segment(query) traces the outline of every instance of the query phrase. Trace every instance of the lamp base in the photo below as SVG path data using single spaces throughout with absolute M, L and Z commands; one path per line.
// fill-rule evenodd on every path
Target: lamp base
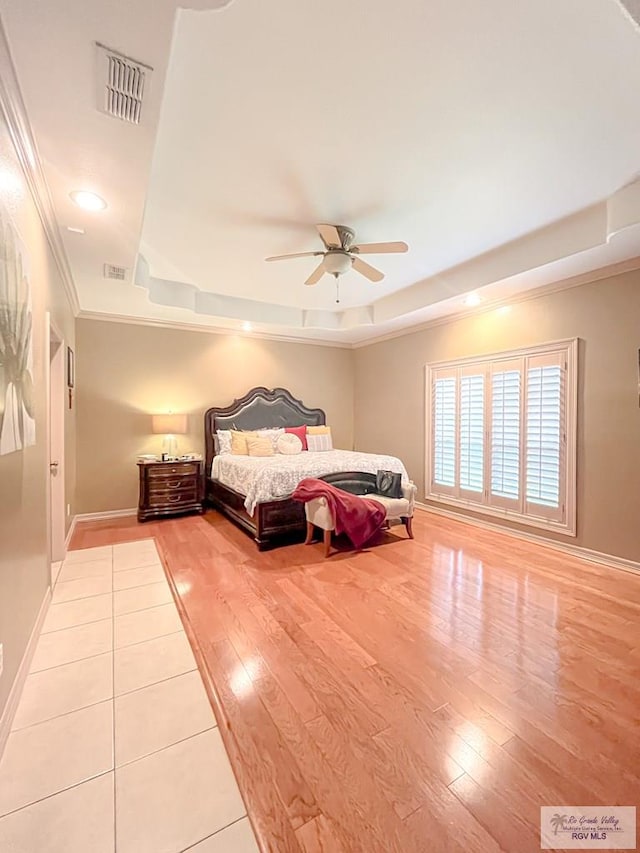
M 171 460 L 176 458 L 178 454 L 178 443 L 176 437 L 173 435 L 166 435 L 163 441 L 162 450 L 162 460 Z

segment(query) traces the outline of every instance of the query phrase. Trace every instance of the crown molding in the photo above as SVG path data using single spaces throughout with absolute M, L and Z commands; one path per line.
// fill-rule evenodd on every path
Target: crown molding
M 327 340 L 265 332 L 245 332 L 222 326 L 202 325 L 180 321 L 152 319 L 109 313 L 80 310 L 77 315 L 78 319 L 82 319 L 198 332 L 207 334 L 232 335 L 267 340 L 276 340 L 281 342 L 348 349 L 359 349 L 440 326 L 449 324 L 503 307 L 526 302 L 636 270 L 640 268 L 640 255 L 633 258 L 565 279 L 547 284 L 512 297 L 485 303 L 481 308 L 471 309 L 462 309 L 456 313 L 413 325 L 409 324 L 392 332 L 357 342 Z
M 557 292 L 571 289 L 636 270 L 640 268 L 640 255 L 627 260 L 619 262 L 555 282 L 550 283 L 508 298 L 494 300 L 483 303 L 482 307 L 471 309 L 462 309 L 454 314 L 450 314 L 411 326 L 407 325 L 386 334 L 368 338 L 351 344 L 352 349 L 358 349 L 444 325 L 450 324 L 470 317 L 493 311 L 499 308 L 526 302 L 544 297 Z
M 279 342 L 346 349 L 352 349 L 354 345 L 349 342 L 344 342 L 273 333 L 266 333 L 253 331 L 249 332 L 220 326 L 202 325 L 179 321 L 151 319 L 111 313 L 105 313 L 82 310 L 77 314 L 77 319 L 82 319 L 115 323 L 198 332 L 209 334 L 268 340 L 275 340 Z
M 632 24 L 640 31 L 640 0 L 617 0 L 623 12 Z
M 54 206 L 25 107 L 4 26 L 0 20 L 0 109 L 6 121 L 9 133 L 41 221 L 56 264 L 60 274 L 65 292 L 74 315 L 78 314 L 80 308 L 78 296 L 68 260 L 58 227 Z

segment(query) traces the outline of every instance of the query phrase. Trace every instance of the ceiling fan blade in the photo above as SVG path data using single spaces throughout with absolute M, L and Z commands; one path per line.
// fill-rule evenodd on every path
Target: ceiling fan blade
M 363 244 L 351 247 L 350 251 L 356 252 L 360 254 L 398 253 L 403 253 L 408 251 L 408 245 L 400 240 L 396 242 L 388 242 Z
M 325 253 L 318 251 L 309 252 L 297 253 L 275 256 L 269 257 L 264 259 L 269 262 L 293 258 L 315 256 L 322 255 Z
M 353 259 L 353 268 L 360 273 L 373 282 L 379 282 L 384 278 L 384 274 L 356 256 Z
M 305 282 L 305 285 L 315 285 L 321 278 L 324 274 L 325 270 L 322 262 L 320 264 Z
M 316 225 L 318 231 L 323 242 L 327 248 L 342 248 L 342 244 L 340 235 L 335 225 L 321 223 Z

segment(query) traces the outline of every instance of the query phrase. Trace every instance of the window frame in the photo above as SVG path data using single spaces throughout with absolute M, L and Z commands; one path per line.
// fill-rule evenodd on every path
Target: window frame
M 471 510 L 476 513 L 574 537 L 577 531 L 577 470 L 576 465 L 577 443 L 578 373 L 578 338 L 553 341 L 539 345 L 457 359 L 426 363 L 425 369 L 425 498 L 435 503 Z M 525 402 L 527 390 L 526 368 L 522 372 L 520 419 L 520 461 L 519 502 L 523 510 L 514 508 L 510 501 L 501 502 L 500 498 L 490 494 L 491 460 L 488 450 L 491 440 L 491 400 L 487 396 L 491 383 L 484 382 L 485 405 L 484 410 L 485 446 L 484 457 L 484 479 L 485 491 L 476 498 L 467 491 L 462 495 L 455 494 L 459 489 L 460 382 L 456 380 L 456 463 L 456 486 L 434 488 L 433 477 L 434 426 L 432 418 L 434 374 L 446 371 L 456 376 L 458 372 L 480 367 L 491 375 L 497 364 L 512 362 L 517 359 L 532 358 L 561 352 L 565 360 L 564 425 L 564 457 L 561 464 L 560 481 L 560 492 L 562 504 L 561 520 L 545 517 L 545 510 L 536 506 L 537 515 L 527 513 L 526 485 L 522 476 L 522 464 L 526 451 Z

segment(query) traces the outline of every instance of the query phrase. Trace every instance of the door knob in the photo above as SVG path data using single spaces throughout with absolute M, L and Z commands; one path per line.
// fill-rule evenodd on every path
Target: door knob
M 51 461 L 50 464 L 50 469 L 51 473 L 56 473 L 58 469 L 59 465 L 59 461 Z

